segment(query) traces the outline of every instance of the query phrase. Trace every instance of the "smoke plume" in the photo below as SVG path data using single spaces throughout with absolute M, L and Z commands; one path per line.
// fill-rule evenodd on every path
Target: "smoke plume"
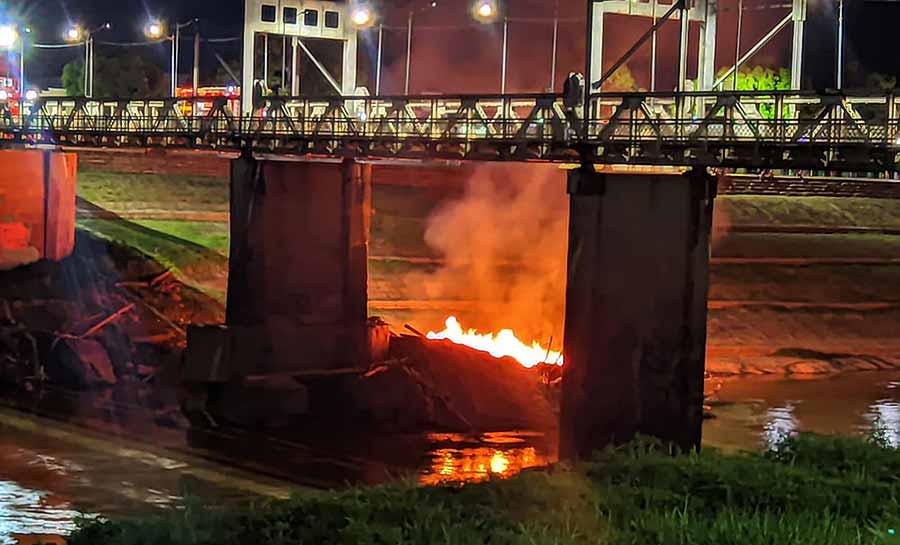
M 426 242 L 444 258 L 445 265 L 436 271 L 410 280 L 410 284 L 424 290 L 423 296 L 428 299 L 460 299 L 473 302 L 473 310 L 464 314 L 474 323 L 463 322 L 463 326 L 486 330 L 513 329 L 522 340 L 545 342 L 553 335 L 555 347 L 561 346 L 564 315 L 568 212 L 564 173 L 554 166 L 536 165 L 485 165 L 479 167 L 467 182 L 464 196 L 437 209 L 429 219 L 425 236 Z

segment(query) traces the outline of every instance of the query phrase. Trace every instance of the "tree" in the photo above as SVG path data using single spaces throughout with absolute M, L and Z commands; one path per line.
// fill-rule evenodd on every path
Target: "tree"
M 775 69 L 761 66 L 754 67 L 743 67 L 739 70 L 737 80 L 737 91 L 786 91 L 791 89 L 791 70 L 783 67 Z M 776 116 L 772 105 L 763 103 L 756 107 L 761 116 L 768 119 L 772 119 Z M 723 83 L 723 90 L 735 90 L 734 78 L 732 74 Z M 720 69 L 717 78 L 722 76 L 728 71 L 728 67 Z
M 81 59 L 67 63 L 64 67 L 61 78 L 62 84 L 65 89 L 68 96 L 84 96 L 84 63 Z
M 146 61 L 134 52 L 111 56 L 94 55 L 94 83 L 93 96 L 100 98 L 145 98 L 166 96 L 168 86 L 168 79 L 159 67 Z M 72 96 L 84 95 L 84 63 L 81 59 L 68 63 L 63 69 L 62 82 L 68 94 Z
M 753 67 L 742 67 L 739 71 L 737 81 L 737 91 L 790 90 L 791 80 L 791 74 L 790 69 L 782 67 L 776 69 L 760 66 Z M 734 81 L 733 76 L 729 76 L 723 83 L 723 89 L 728 90 L 735 90 Z M 720 77 L 728 71 L 727 67 L 721 69 L 716 77 Z
M 897 76 L 872 72 L 867 77 L 867 83 L 866 87 L 869 89 L 881 91 L 890 91 L 896 89 L 898 86 L 898 80 Z
M 602 91 L 616 93 L 638 91 L 639 89 L 633 74 L 627 65 L 623 65 L 604 83 Z

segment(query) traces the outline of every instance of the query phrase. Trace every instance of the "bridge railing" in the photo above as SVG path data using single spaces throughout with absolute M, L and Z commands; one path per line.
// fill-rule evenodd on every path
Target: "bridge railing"
M 721 164 L 792 164 L 866 166 L 870 160 L 879 160 L 878 168 L 891 168 L 900 162 L 900 105 L 892 94 L 819 94 L 808 92 L 760 91 L 708 93 L 605 93 L 589 96 L 587 111 L 558 94 L 310 97 L 267 97 L 248 115 L 240 115 L 239 101 L 227 98 L 171 98 L 136 100 L 46 98 L 15 104 L 0 102 L 0 139 L 63 145 L 162 145 L 166 146 L 269 149 L 297 153 L 348 154 L 499 159 L 568 159 L 575 155 L 599 161 L 650 164 L 716 165 Z
M 853 95 L 758 91 L 725 93 L 653 93 L 596 94 L 591 96 L 586 141 L 602 144 L 626 143 L 634 145 L 688 145 L 694 142 L 702 142 L 706 145 L 732 145 L 748 144 L 790 146 L 806 144 L 841 145 L 858 144 L 896 146 L 900 137 L 900 112 L 892 95 Z

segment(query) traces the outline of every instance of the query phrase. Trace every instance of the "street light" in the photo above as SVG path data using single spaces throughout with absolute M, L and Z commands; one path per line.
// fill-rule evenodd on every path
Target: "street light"
M 156 19 L 152 19 L 147 22 L 144 28 L 144 32 L 147 37 L 154 40 L 158 40 L 164 37 L 172 42 L 170 74 L 170 92 L 172 97 L 177 97 L 177 86 L 180 34 L 182 29 L 199 22 L 199 18 L 195 18 L 188 21 L 174 24 L 174 33 L 170 36 L 166 36 L 166 26 L 163 21 Z M 195 61 L 194 78 L 196 87 L 197 74 L 199 41 L 199 32 L 197 37 L 195 37 Z
M 144 28 L 144 32 L 147 37 L 155 40 L 159 39 L 163 37 L 165 33 L 165 26 L 160 20 L 156 19 L 152 19 L 148 21 Z
M 79 25 L 73 25 L 66 29 L 65 34 L 65 38 L 67 42 L 73 43 L 82 41 L 84 38 L 84 32 L 83 28 Z
M 423 12 L 437 7 L 439 3 L 435 0 L 429 3 L 428 5 L 417 10 L 410 10 L 408 17 L 407 40 L 406 62 L 405 73 L 404 94 L 409 95 L 411 63 L 412 41 L 414 16 L 418 12 Z
M 358 28 L 367 28 L 373 25 L 375 21 L 375 14 L 371 7 L 365 4 L 361 4 L 354 7 L 351 12 L 351 22 Z
M 473 17 L 477 20 L 483 23 L 492 23 L 498 18 L 500 11 L 499 6 L 496 0 L 478 0 L 473 4 L 472 11 Z
M 5 49 L 9 49 L 13 47 L 18 39 L 18 33 L 15 27 L 8 25 L 0 26 L 0 48 Z
M 92 30 L 88 31 L 82 26 L 77 24 L 73 24 L 66 29 L 64 36 L 67 42 L 74 43 L 83 41 L 85 46 L 84 92 L 84 97 L 92 97 L 93 93 L 94 69 L 94 34 L 103 30 L 110 30 L 112 25 L 108 22 L 99 26 Z

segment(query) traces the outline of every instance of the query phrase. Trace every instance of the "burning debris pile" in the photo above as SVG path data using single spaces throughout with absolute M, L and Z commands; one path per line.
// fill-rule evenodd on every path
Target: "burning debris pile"
M 495 357 L 485 352 L 456 344 L 448 340 L 437 341 L 415 336 L 398 336 L 391 339 L 391 361 L 378 372 L 366 374 L 355 379 L 349 385 L 350 397 L 361 417 L 381 428 L 396 431 L 436 430 L 462 432 L 480 432 L 522 429 L 548 431 L 556 428 L 556 412 L 553 401 L 556 389 L 544 383 L 541 367 L 527 368 L 511 357 Z

